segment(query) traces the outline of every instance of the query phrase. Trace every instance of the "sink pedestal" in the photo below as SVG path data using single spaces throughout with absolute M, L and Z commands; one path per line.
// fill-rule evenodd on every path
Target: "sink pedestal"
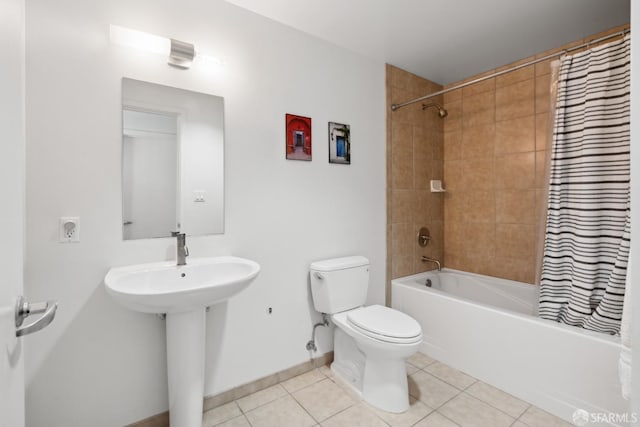
M 203 414 L 205 351 L 205 319 L 206 307 L 224 302 L 247 287 L 259 273 L 261 267 L 254 261 L 231 256 L 190 259 L 188 265 L 178 265 L 173 261 L 135 265 L 111 268 L 104 279 L 106 290 L 113 298 L 124 306 L 142 313 L 166 313 L 167 361 L 170 420 L 171 427 L 201 427 Z
M 205 345 L 205 319 L 206 309 L 202 307 L 191 311 L 175 313 L 167 313 L 166 318 L 167 356 L 170 425 L 180 427 L 202 427 L 204 389 Z

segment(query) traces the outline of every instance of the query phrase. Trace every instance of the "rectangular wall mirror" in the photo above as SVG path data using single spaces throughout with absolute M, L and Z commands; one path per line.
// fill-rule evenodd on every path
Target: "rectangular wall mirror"
M 170 237 L 172 231 L 180 231 L 192 236 L 224 233 L 224 99 L 220 97 L 131 79 L 123 77 L 122 86 L 122 164 L 123 240 L 164 237 Z

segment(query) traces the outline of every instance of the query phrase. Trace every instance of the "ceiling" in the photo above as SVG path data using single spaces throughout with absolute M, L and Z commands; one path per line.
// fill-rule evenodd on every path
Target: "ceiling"
M 225 0 L 231 3 L 366 56 L 389 63 L 441 84 L 447 84 L 599 32 L 630 21 L 630 0 L 320 0 Z

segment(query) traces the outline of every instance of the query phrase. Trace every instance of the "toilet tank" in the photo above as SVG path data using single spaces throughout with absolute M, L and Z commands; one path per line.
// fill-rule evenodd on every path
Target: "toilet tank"
M 312 297 L 315 309 L 322 313 L 333 314 L 364 305 L 366 300 L 369 280 L 369 260 L 362 256 L 349 256 L 351 257 L 336 258 L 313 262 L 310 267 Z

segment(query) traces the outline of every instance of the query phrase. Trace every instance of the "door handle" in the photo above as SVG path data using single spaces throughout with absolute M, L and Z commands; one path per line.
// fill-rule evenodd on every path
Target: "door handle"
M 16 337 L 30 334 L 38 331 L 49 325 L 53 320 L 55 316 L 58 304 L 56 300 L 45 301 L 47 302 L 31 303 L 25 302 L 23 297 L 19 296 L 16 302 L 15 313 Z M 45 313 L 36 320 L 24 326 L 21 326 L 26 318 L 32 315 L 41 313 Z

